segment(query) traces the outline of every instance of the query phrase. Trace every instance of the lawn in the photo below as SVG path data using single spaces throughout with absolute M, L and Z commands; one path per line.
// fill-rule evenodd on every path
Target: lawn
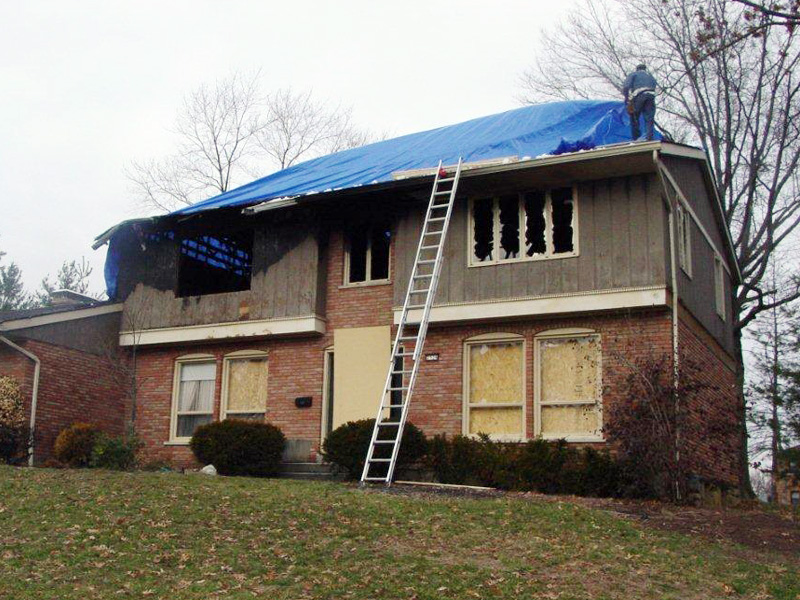
M 5 599 L 218 598 L 522 598 L 599 599 L 800 598 L 799 562 L 788 557 L 686 535 L 643 528 L 633 520 L 563 501 L 510 498 L 473 499 L 369 493 L 340 484 L 193 475 L 0 468 L 0 598 Z

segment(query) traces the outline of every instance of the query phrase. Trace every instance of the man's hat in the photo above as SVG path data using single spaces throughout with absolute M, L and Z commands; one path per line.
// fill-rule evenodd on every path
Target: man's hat
M 642 63 L 641 62 L 638 66 L 637 64 L 637 70 L 646 70 L 646 64 Z

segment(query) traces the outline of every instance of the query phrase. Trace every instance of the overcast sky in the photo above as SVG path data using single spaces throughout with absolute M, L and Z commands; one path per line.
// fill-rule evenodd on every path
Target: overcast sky
M 437 0 L 396 2 L 338 0 L 334 2 L 159 1 L 109 2 L 24 0 L 0 5 L 0 248 L 22 268 L 27 287 L 33 289 L 45 274 L 55 272 L 64 260 L 85 256 L 94 267 L 93 288 L 101 291 L 105 249 L 91 251 L 92 238 L 121 219 L 137 216 L 123 169 L 133 159 L 159 158 L 174 151 L 173 123 L 182 96 L 202 83 L 224 78 L 233 72 L 261 70 L 266 90 L 288 87 L 313 90 L 315 96 L 353 107 L 354 122 L 366 128 L 401 135 L 518 107 L 518 77 L 533 58 L 540 29 L 560 19 L 574 2 Z

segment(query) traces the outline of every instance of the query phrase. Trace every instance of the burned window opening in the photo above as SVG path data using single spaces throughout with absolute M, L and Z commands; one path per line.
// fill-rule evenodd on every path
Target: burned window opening
M 388 223 L 379 223 L 371 226 L 354 226 L 347 233 L 347 250 L 348 256 L 346 265 L 345 284 L 351 284 L 368 283 L 389 280 L 390 268 L 391 229 Z
M 493 216 L 494 210 L 494 202 L 493 198 L 483 198 L 475 201 L 473 205 L 473 232 L 474 244 L 473 253 L 475 258 L 478 262 L 491 261 L 493 258 L 494 240 L 494 220 Z
M 562 188 L 551 191 L 552 215 L 553 254 L 570 253 L 574 251 L 574 245 L 573 241 L 574 237 L 573 222 L 574 208 L 571 188 Z
M 525 227 L 526 255 L 529 257 L 536 255 L 545 255 L 547 250 L 546 231 L 546 223 L 545 212 L 546 200 L 544 192 L 537 191 L 525 194 Z
M 519 255 L 520 242 L 519 237 L 520 221 L 519 208 L 519 199 L 517 195 L 505 196 L 499 198 L 500 241 L 501 254 L 503 259 L 517 258 Z
M 182 239 L 180 243 L 179 271 L 178 276 L 178 293 L 180 297 L 242 291 L 250 289 L 252 269 L 253 231 L 242 231 L 236 233 L 205 235 Z

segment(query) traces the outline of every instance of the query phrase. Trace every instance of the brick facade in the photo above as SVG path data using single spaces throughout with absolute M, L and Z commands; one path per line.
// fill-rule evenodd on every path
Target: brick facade
M 119 376 L 113 363 L 95 354 L 40 341 L 28 340 L 17 340 L 18 345 L 37 356 L 41 362 L 35 431 L 35 464 L 42 464 L 53 456 L 53 445 L 56 437 L 61 430 L 75 422 L 91 423 L 111 434 L 123 434 L 127 416 L 126 395 Z M 34 371 L 33 362 L 7 346 L 1 345 L 0 350 L 0 374 L 15 378 L 20 384 L 26 408 L 26 417 L 30 418 L 31 399 Z
M 311 461 L 318 455 L 321 432 L 325 349 L 333 344 L 334 329 L 392 324 L 392 285 L 343 287 L 343 244 L 340 234 L 332 233 L 328 254 L 326 310 L 327 334 L 313 337 L 140 348 L 138 361 L 139 413 L 137 432 L 145 443 L 144 459 L 170 462 L 177 466 L 196 466 L 187 445 L 169 445 L 175 360 L 181 356 L 200 353 L 213 355 L 217 365 L 214 418 L 219 418 L 223 359 L 226 354 L 241 350 L 267 351 L 269 372 L 267 420 L 281 428 L 289 439 L 305 440 L 311 444 Z M 626 400 L 626 363 L 635 363 L 636 359 L 672 355 L 671 311 L 660 309 L 548 318 L 532 318 L 481 324 L 431 325 L 424 351 L 439 354 L 439 360 L 422 364 L 408 418 L 430 435 L 441 433 L 454 435 L 462 433 L 464 340 L 490 332 L 521 335 L 525 342 L 526 380 L 525 402 L 526 436 L 534 436 L 534 341 L 536 334 L 552 329 L 587 328 L 601 335 L 604 413 L 613 403 Z M 691 414 L 710 416 L 718 421 L 736 413 L 736 375 L 729 367 L 730 359 L 709 336 L 701 337 L 693 327 L 684 322 L 681 327 L 682 352 L 708 367 L 703 372 L 719 393 L 700 396 Z M 735 484 L 737 476 L 734 439 L 720 443 L 709 435 L 691 442 L 688 452 L 702 477 Z M 293 402 L 297 396 L 312 396 L 311 408 L 297 408 Z

